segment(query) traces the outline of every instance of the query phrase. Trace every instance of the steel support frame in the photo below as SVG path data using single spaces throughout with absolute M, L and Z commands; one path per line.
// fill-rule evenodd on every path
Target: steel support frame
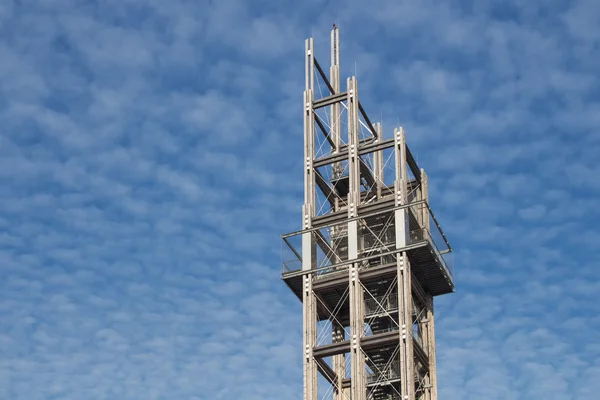
M 425 390 L 425 400 L 437 400 L 437 378 L 436 355 L 435 327 L 434 324 L 434 303 L 432 295 L 424 294 L 424 304 L 426 308 L 427 315 L 424 321 L 423 331 L 426 337 L 423 344 L 427 347 L 428 361 L 429 361 L 427 378 Z M 426 205 L 429 200 L 428 185 L 428 178 L 424 169 L 420 169 L 421 184 L 419 201 L 424 201 Z M 430 232 L 430 211 L 429 207 L 422 207 L 422 216 L 423 226 Z M 449 249 L 450 247 L 444 234 L 440 231 Z M 439 226 L 434 217 L 434 222 Z
M 339 61 L 340 57 L 339 40 L 339 30 L 333 29 L 330 35 L 331 50 L 330 57 L 330 73 L 328 87 L 332 95 L 337 95 L 341 94 Z M 346 373 L 346 354 L 339 354 L 332 357 L 333 372 L 336 380 L 334 385 L 334 400 L 339 400 L 350 399 L 350 390 L 343 385 Z M 330 108 L 330 124 L 332 141 L 331 146 L 331 153 L 335 155 L 340 153 L 342 141 L 341 124 L 341 108 L 339 102 L 334 102 Z M 344 327 L 338 319 L 332 322 L 332 343 L 339 343 L 345 340 L 345 331 Z M 333 164 L 332 173 L 332 178 L 339 178 L 343 173 L 343 168 L 340 162 Z M 333 202 L 332 206 L 333 212 L 340 211 L 342 201 L 335 195 Z M 325 75 L 317 62 L 321 75 Z
M 383 140 L 381 123 L 372 124 L 358 98 L 358 86 L 356 77 L 347 78 L 345 93 L 341 91 L 339 64 L 339 32 L 335 27 L 331 34 L 331 65 L 328 79 L 315 58 L 313 38 L 307 39 L 305 44 L 306 66 L 304 101 L 304 203 L 302 209 L 303 343 L 304 400 L 318 400 L 318 374 L 323 375 L 334 388 L 333 400 L 367 400 L 366 350 L 380 339 L 365 337 L 365 296 L 372 296 L 361 281 L 361 271 L 365 259 L 359 257 L 360 242 L 359 211 L 361 205 L 361 176 L 368 172 L 377 201 L 381 199 L 384 185 L 383 149 L 394 147 L 395 168 L 393 206 L 387 209 L 393 212 L 395 231 L 395 248 L 387 253 L 395 257 L 397 277 L 394 283 L 398 301 L 397 353 L 385 366 L 389 366 L 397 357 L 400 367 L 400 395 L 403 400 L 415 400 L 415 351 L 412 333 L 413 323 L 420 324 L 426 360 L 426 372 L 421 383 L 425 400 L 437 400 L 437 389 L 433 297 L 424 291 L 412 277 L 411 264 L 408 255 L 408 169 L 412 172 L 418 185 L 416 201 L 411 204 L 428 203 L 428 181 L 424 170 L 420 170 L 406 144 L 406 138 L 402 128 L 395 129 L 393 139 Z M 317 309 L 321 300 L 313 288 L 315 281 L 315 266 L 318 248 L 311 235 L 314 230 L 313 220 L 317 218 L 316 201 L 316 187 L 324 188 L 327 183 L 316 168 L 332 165 L 333 177 L 342 175 L 341 164 L 348 161 L 349 187 L 347 200 L 331 197 L 331 212 L 347 211 L 348 259 L 343 264 L 347 267 L 349 306 L 349 335 L 342 323 L 332 313 L 331 334 L 332 345 L 341 349 L 332 353 L 332 368 L 314 353 L 320 354 L 317 344 Z M 315 125 L 321 129 L 331 147 L 331 154 L 317 159 L 315 155 Z M 315 100 L 315 67 L 329 90 L 330 96 Z M 347 124 L 348 144 L 342 145 L 341 105 L 345 101 L 348 115 Z M 317 117 L 315 110 L 326 107 L 330 109 L 329 133 Z M 419 224 L 429 230 L 430 211 L 428 206 L 420 207 Z M 359 133 L 361 115 L 373 136 L 369 141 L 360 140 Z M 425 316 L 413 322 L 413 304 L 416 300 L 425 308 Z M 361 156 L 374 152 L 372 170 L 365 171 L 366 164 Z M 347 357 L 350 358 L 351 367 L 349 385 L 346 376 Z M 389 341 L 389 335 L 381 335 L 381 340 Z
M 305 232 L 302 236 L 302 269 L 304 273 L 303 278 L 303 331 L 304 355 L 303 359 L 304 381 L 304 400 L 318 400 L 318 367 L 312 353 L 316 342 L 317 316 L 317 300 L 312 289 L 313 275 L 310 271 L 316 256 L 316 247 L 309 232 Z M 304 230 L 312 228 L 312 219 L 315 215 L 316 192 L 315 183 L 316 183 L 313 163 L 315 151 L 314 140 L 314 122 L 315 118 L 313 109 L 314 95 L 314 42 L 311 38 L 306 40 L 306 77 L 306 87 L 304 93 L 304 154 L 305 158 L 304 179 L 304 189 L 305 197 L 303 207 L 303 218 L 302 225 Z
M 351 392 L 352 400 L 366 400 L 365 358 L 361 346 L 361 340 L 364 335 L 364 300 L 362 286 L 359 280 L 360 263 L 355 261 L 358 257 L 359 238 L 358 233 L 358 220 L 348 221 L 348 262 L 350 263 L 349 274 L 350 298 L 350 336 L 351 346 L 350 350 L 351 362 Z M 358 151 L 359 137 L 358 118 L 358 86 L 355 76 L 347 79 L 348 132 L 348 145 L 349 149 L 348 156 L 349 180 L 348 207 L 348 219 L 354 218 L 357 214 L 357 208 L 360 201 L 360 157 Z

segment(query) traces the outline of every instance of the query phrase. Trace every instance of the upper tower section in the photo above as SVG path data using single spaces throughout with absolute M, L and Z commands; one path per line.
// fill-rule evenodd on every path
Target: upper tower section
M 302 208 L 301 230 L 284 236 L 284 279 L 301 298 L 299 290 L 292 278 L 309 270 L 320 276 L 344 269 L 349 260 L 362 262 L 362 269 L 385 264 L 398 253 L 406 251 L 414 260 L 413 273 L 425 291 L 435 296 L 454 291 L 452 268 L 451 248 L 429 205 L 427 179 L 425 171 L 419 167 L 406 143 L 405 133 L 402 127 L 396 127 L 391 135 L 385 136 L 381 124 L 372 122 L 359 99 L 359 88 L 356 76 L 348 77 L 342 89 L 340 77 L 340 65 L 339 30 L 334 26 L 331 35 L 331 62 L 328 76 L 316 58 L 313 39 L 309 38 L 305 43 L 305 88 L 303 100 L 304 138 L 304 202 Z M 348 223 L 357 220 L 357 242 L 348 240 Z

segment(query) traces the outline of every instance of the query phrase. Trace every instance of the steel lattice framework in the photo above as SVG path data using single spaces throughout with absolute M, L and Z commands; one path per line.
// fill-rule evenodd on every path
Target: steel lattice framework
M 420 169 L 406 144 L 405 132 L 401 127 L 394 129 L 392 138 L 384 139 L 381 124 L 371 122 L 359 100 L 356 76 L 347 78 L 345 91 L 341 90 L 339 60 L 339 30 L 334 26 L 331 35 L 331 64 L 328 77 L 315 57 L 312 38 L 306 40 L 306 87 L 304 93 L 304 204 L 302 208 L 302 230 L 283 235 L 283 280 L 303 303 L 303 344 L 304 400 L 332 399 L 337 400 L 390 400 L 437 399 L 433 297 L 454 291 L 451 256 L 452 250 L 428 203 L 428 180 L 424 170 Z

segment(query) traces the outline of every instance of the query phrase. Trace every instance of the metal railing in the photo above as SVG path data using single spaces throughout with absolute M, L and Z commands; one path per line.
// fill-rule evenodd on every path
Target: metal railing
M 397 361 L 390 364 L 385 370 L 381 371 L 377 371 L 374 373 L 367 375 L 366 379 L 368 384 L 378 383 L 382 383 L 399 378 L 400 376 L 400 363 L 401 362 Z M 384 368 L 383 366 L 379 368 Z
M 396 293 L 392 293 L 387 296 L 382 296 L 375 298 L 369 298 L 365 299 L 365 317 L 368 317 L 370 315 L 383 313 L 398 309 L 398 298 Z
M 283 236 L 282 247 L 282 273 L 288 273 L 302 270 L 302 235 L 309 236 L 313 252 L 312 269 L 319 270 L 318 275 L 322 275 L 338 270 L 335 266 L 343 265 L 348 259 L 348 223 L 346 221 L 334 225 L 297 232 Z M 407 246 L 415 245 L 421 242 L 428 242 L 434 250 L 438 263 L 452 281 L 454 273 L 454 263 L 452 250 L 445 236 L 427 203 L 421 202 L 406 207 L 410 217 L 410 229 L 407 238 Z M 396 250 L 396 232 L 393 223 L 393 213 L 388 210 L 377 215 L 372 215 L 358 218 L 360 230 L 359 235 L 359 258 L 375 258 L 379 255 L 387 255 Z
M 290 272 L 297 271 L 302 269 L 302 263 L 301 259 L 296 258 L 296 259 L 287 260 L 283 260 L 282 263 L 282 273 L 284 274 Z
M 430 231 L 424 228 L 427 235 L 430 243 L 436 254 L 438 260 L 441 265 L 447 273 L 451 280 L 453 278 L 454 260 L 452 250 L 447 246 L 445 241 L 439 236 L 436 241 L 436 236 L 432 235 Z M 433 232 L 439 232 L 437 229 Z
M 420 331 L 416 325 L 413 325 L 412 334 L 413 338 L 419 345 L 424 352 L 428 353 L 424 346 L 423 339 Z M 417 329 L 414 328 L 416 327 Z
M 302 269 L 302 235 L 300 234 L 290 236 L 282 238 L 281 258 L 282 264 L 282 272 L 283 274 L 300 270 Z
M 423 241 L 427 241 L 430 245 L 434 252 L 439 265 L 444 269 L 450 279 L 453 280 L 454 268 L 454 256 L 452 251 L 445 247 L 440 248 L 444 242 L 441 243 L 435 239 L 427 228 L 423 228 L 410 231 L 410 234 L 408 244 L 414 244 Z
M 375 233 L 370 231 L 362 234 L 362 247 L 361 251 L 365 253 L 374 252 L 384 250 L 390 250 L 396 247 L 396 239 L 395 234 L 394 227 L 392 226 L 383 231 Z
M 376 328 L 374 331 L 372 327 L 371 329 L 371 333 L 372 335 L 386 333 L 395 331 L 399 331 L 399 327 L 395 326 L 396 325 L 392 325 L 384 328 Z
M 402 399 L 401 395 L 397 394 L 375 394 L 371 393 L 367 396 L 367 400 L 400 400 Z

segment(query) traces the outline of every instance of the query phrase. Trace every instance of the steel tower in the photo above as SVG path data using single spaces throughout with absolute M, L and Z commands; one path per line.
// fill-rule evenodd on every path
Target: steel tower
M 304 400 L 330 399 L 337 400 L 390 400 L 437 399 L 433 297 L 454 291 L 450 246 L 428 204 L 428 180 L 424 170 L 420 169 L 406 144 L 405 133 L 401 127 L 394 129 L 393 137 L 384 139 L 381 123 L 371 122 L 359 100 L 356 76 L 347 79 L 345 91 L 341 90 L 339 62 L 339 30 L 334 26 L 331 35 L 331 64 L 328 77 L 315 57 L 312 38 L 306 40 L 306 83 L 303 106 L 304 122 L 304 204 L 302 208 L 302 230 L 283 235 L 283 280 L 303 303 L 303 344 Z

